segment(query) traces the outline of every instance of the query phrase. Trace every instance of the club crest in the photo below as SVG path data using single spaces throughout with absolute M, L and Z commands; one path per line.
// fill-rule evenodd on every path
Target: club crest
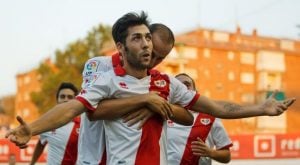
M 168 83 L 164 80 L 156 80 L 155 82 L 154 80 L 154 85 L 161 88 L 165 87 L 167 84 Z
M 211 123 L 211 120 L 208 118 L 201 118 L 200 122 L 204 125 L 207 125 Z

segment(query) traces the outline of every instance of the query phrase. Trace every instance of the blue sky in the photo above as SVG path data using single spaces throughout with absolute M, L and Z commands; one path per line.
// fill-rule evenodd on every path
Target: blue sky
M 259 35 L 300 40 L 300 28 L 295 27 L 300 24 L 300 0 L 0 0 L 0 49 L 1 57 L 0 66 L 2 71 L 0 75 L 0 96 L 16 93 L 16 83 L 15 78 L 16 74 L 26 71 L 38 66 L 40 61 L 48 57 L 54 57 L 54 53 L 56 49 L 63 49 L 71 42 L 84 37 L 91 28 L 101 23 L 111 25 L 120 17 L 124 14 L 131 11 L 138 11 L 142 10 L 146 11 L 153 22 L 160 22 L 166 24 L 173 30 L 176 35 L 199 27 L 209 28 L 223 31 L 234 32 L 237 24 L 241 27 L 243 33 L 250 34 L 255 27 Z

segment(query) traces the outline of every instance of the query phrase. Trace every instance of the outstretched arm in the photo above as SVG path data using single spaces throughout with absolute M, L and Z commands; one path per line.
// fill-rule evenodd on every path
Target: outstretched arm
M 209 114 L 216 117 L 230 119 L 243 118 L 247 117 L 260 116 L 276 116 L 281 114 L 290 106 L 291 106 L 296 99 L 294 98 L 287 99 L 284 101 L 279 101 L 275 100 L 275 96 L 277 92 L 274 92 L 267 100 L 262 103 L 257 105 L 247 106 L 243 106 L 233 103 L 217 101 L 213 101 L 204 96 L 200 96 L 196 102 L 191 109 L 192 110 Z
M 218 150 L 211 148 L 210 148 L 199 138 L 198 137 L 197 141 L 193 141 L 191 147 L 194 155 L 202 157 L 210 157 L 210 158 L 222 163 L 227 163 L 231 160 L 231 156 L 230 151 L 228 148 Z
M 40 140 L 38 140 L 37 145 L 36 143 L 35 149 L 33 153 L 32 159 L 31 160 L 30 165 L 34 165 L 37 161 L 43 152 L 46 145 L 47 144 L 43 145 Z
M 70 121 L 75 117 L 85 111 L 85 108 L 82 103 L 74 99 L 74 100 L 69 101 L 64 103 L 58 104 L 51 109 L 34 122 L 27 125 L 23 120 L 21 117 L 17 117 L 18 122 L 19 120 L 20 126 L 14 129 L 8 131 L 8 132 L 5 137 L 7 138 L 18 146 L 23 147 L 29 141 L 32 136 L 58 128 L 62 126 Z

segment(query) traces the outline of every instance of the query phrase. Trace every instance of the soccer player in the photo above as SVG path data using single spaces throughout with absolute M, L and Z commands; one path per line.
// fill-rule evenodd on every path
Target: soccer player
M 75 117 L 72 121 L 61 127 L 57 129 L 47 132 L 40 134 L 40 138 L 35 148 L 32 159 L 30 164 L 35 164 L 42 153 L 46 145 L 48 144 L 48 148 L 47 163 L 49 165 L 66 164 L 71 165 L 75 165 L 77 158 L 77 152 L 78 138 L 80 123 L 80 117 Z M 62 82 L 57 91 L 56 96 L 57 104 L 63 103 L 75 98 L 78 93 L 78 89 L 71 83 L 67 82 Z
M 225 129 L 222 124 L 220 119 L 214 117 L 210 115 L 205 114 L 191 111 L 194 117 L 194 124 L 191 126 L 186 126 L 180 125 L 171 121 L 168 121 L 167 134 L 167 143 L 168 163 L 171 164 L 207 165 L 211 165 L 211 159 L 215 160 L 222 163 L 227 163 L 231 160 L 229 147 L 233 145 L 227 134 Z M 188 74 L 182 73 L 175 76 L 178 80 L 182 82 L 188 89 L 196 91 L 195 82 Z
M 99 107 L 95 112 L 91 113 L 84 113 L 81 117 L 81 128 L 79 140 L 78 155 L 78 162 L 82 163 L 84 162 L 88 162 L 92 164 L 98 162 L 105 163 L 105 142 L 103 126 L 103 120 L 98 120 L 98 112 L 102 110 Z M 151 24 L 149 28 L 152 35 L 153 48 L 151 61 L 150 68 L 154 67 L 162 61 L 170 52 L 174 45 L 174 36 L 171 30 L 166 26 L 160 23 L 154 23 L 156 24 Z M 111 70 L 117 66 L 122 65 L 122 60 L 121 55 L 119 52 L 111 56 L 105 56 L 95 57 L 87 61 L 84 68 L 83 74 L 83 81 L 82 88 L 84 88 L 91 85 L 93 81 L 97 78 L 97 74 Z M 128 125 L 130 126 L 136 123 L 139 123 L 138 129 L 142 128 L 143 124 L 155 113 L 143 106 L 143 108 L 128 114 L 124 118 L 124 122 L 128 121 Z M 185 125 L 189 124 L 190 125 L 193 120 L 192 120 L 191 116 L 187 116 L 188 120 L 182 121 L 176 121 Z M 110 103 L 110 100 L 106 100 L 101 102 L 102 105 L 105 102 L 109 104 L 115 104 L 114 102 Z M 114 116 L 114 118 L 118 118 L 124 116 L 123 114 L 118 116 Z M 184 110 L 183 108 L 177 106 L 176 108 Z M 91 120 L 97 120 L 95 121 L 89 121 Z M 93 134 L 93 136 L 89 135 Z
M 168 99 L 172 103 L 176 103 L 180 105 L 189 107 L 193 110 L 201 112 L 210 113 L 219 117 L 228 118 L 238 118 L 265 115 L 278 115 L 284 112 L 296 99 L 288 99 L 283 102 L 276 101 L 273 96 L 268 99 L 262 104 L 254 106 L 241 106 L 231 103 L 218 104 L 203 96 L 199 97 L 195 92 L 187 90 L 184 85 L 174 78 L 159 73 L 147 72 L 151 62 L 151 52 L 152 48 L 151 35 L 146 23 L 140 23 L 130 22 L 132 13 L 123 16 L 122 18 L 129 16 L 129 26 L 115 26 L 119 21 L 113 26 L 113 34 L 117 49 L 121 52 L 123 60 L 123 67 L 117 66 L 114 70 L 99 74 L 95 81 L 89 86 L 82 90 L 80 95 L 74 100 L 56 106 L 31 124 L 27 125 L 20 117 L 17 118 L 21 125 L 19 127 L 9 131 L 6 136 L 18 146 L 24 146 L 32 136 L 58 127 L 68 121 L 73 117 L 78 115 L 84 112 L 88 109 L 94 111 L 98 103 L 101 99 L 118 98 L 117 105 L 111 105 L 110 109 L 106 109 L 102 105 L 100 109 L 103 113 L 103 116 L 110 117 L 121 111 L 129 113 L 132 109 L 137 109 L 145 106 L 160 115 L 163 119 L 174 118 L 179 116 L 176 111 L 172 111 L 171 105 L 164 99 Z M 154 140 L 151 145 L 145 145 L 140 147 L 147 150 L 138 150 L 138 153 L 144 152 L 141 161 L 147 160 L 152 152 L 145 152 L 150 149 L 161 147 L 157 142 L 161 135 L 154 137 L 150 135 L 160 135 L 156 132 L 148 132 L 144 135 L 140 136 L 140 134 L 135 132 L 130 138 L 126 136 L 113 136 L 115 133 L 119 135 L 129 130 L 132 131 L 118 120 L 107 121 L 107 126 L 111 128 L 112 134 L 105 133 L 107 137 L 115 143 L 114 146 L 119 142 L 112 139 L 124 137 L 121 140 L 132 140 L 140 137 L 142 142 Z M 137 160 L 117 158 L 111 154 L 108 158 L 109 164 L 120 163 L 129 163 Z M 137 153 L 136 149 L 139 145 L 138 141 L 133 145 L 129 142 L 126 149 L 130 155 Z M 124 148 L 125 143 L 114 148 L 109 148 L 114 150 L 115 154 L 120 154 L 119 148 Z M 153 154 L 155 157 L 155 162 L 151 159 L 154 164 L 161 162 L 165 162 L 165 160 L 156 160 L 158 151 Z M 149 93 L 149 85 L 154 91 L 158 91 L 159 96 L 155 93 Z M 157 117 L 152 122 L 160 124 L 161 120 Z M 128 99 L 125 106 L 121 109 L 118 107 Z M 152 131 L 160 131 L 162 127 L 158 127 Z M 109 142 L 107 142 L 106 146 L 112 147 Z M 73 109 L 68 112 L 67 109 Z M 145 139 L 143 137 L 152 137 Z M 144 88 L 147 84 L 147 89 Z

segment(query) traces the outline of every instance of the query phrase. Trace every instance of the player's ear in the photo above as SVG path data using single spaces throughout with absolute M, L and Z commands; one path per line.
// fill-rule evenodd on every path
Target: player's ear
M 123 52 L 124 50 L 124 45 L 120 42 L 118 42 L 117 41 L 116 46 L 119 52 Z

